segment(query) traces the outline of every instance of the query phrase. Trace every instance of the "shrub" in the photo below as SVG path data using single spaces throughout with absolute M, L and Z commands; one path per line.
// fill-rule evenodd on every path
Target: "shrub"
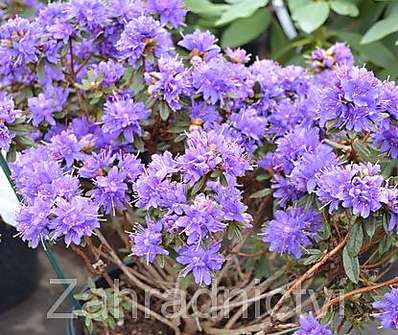
M 397 149 L 398 89 L 393 82 L 379 80 L 368 69 L 356 67 L 349 46 L 342 44 L 313 51 L 308 68 L 280 65 L 272 60 L 256 60 L 250 64 L 250 55 L 240 49 L 222 51 L 211 33 L 198 30 L 179 36 L 186 12 L 180 1 L 148 2 L 75 0 L 65 3 L 53 3 L 41 9 L 34 18 L 11 18 L 0 27 L 0 71 L 2 90 L 0 102 L 1 148 L 9 151 L 8 159 L 13 161 L 16 152 L 22 152 L 11 166 L 15 184 L 23 199 L 17 227 L 22 239 L 35 248 L 45 241 L 51 244 L 62 240 L 75 252 L 83 257 L 93 274 L 102 274 L 112 289 L 93 290 L 83 300 L 98 299 L 98 295 L 118 296 L 106 268 L 112 263 L 120 269 L 126 287 L 150 296 L 156 302 L 149 308 L 136 299 L 134 306 L 179 333 L 193 334 L 203 330 L 206 334 L 271 333 L 298 329 L 296 334 L 332 334 L 316 317 L 336 331 L 362 326 L 376 310 L 380 310 L 384 328 L 397 328 L 395 290 L 374 304 L 378 290 L 398 283 L 398 278 L 381 281 L 386 264 L 394 260 L 396 251 L 397 211 L 396 167 Z M 88 328 L 101 321 L 110 328 L 123 324 L 123 317 L 107 314 L 103 319 L 90 314 L 92 305 L 77 314 L 85 316 Z M 163 307 L 172 306 L 179 298 L 189 300 L 183 313 L 167 314 Z M 305 300 L 299 303 L 289 296 L 303 287 Z M 337 307 L 348 299 L 344 316 Z M 314 314 L 300 318 L 300 325 L 295 324 L 298 315 L 309 312 Z M 210 294 L 211 299 L 199 298 L 202 293 Z M 337 327 L 330 321 L 341 316 Z M 212 291 L 202 291 L 200 286 L 210 286 Z M 121 313 L 131 310 L 123 305 Z M 133 256 L 134 265 L 127 263 Z

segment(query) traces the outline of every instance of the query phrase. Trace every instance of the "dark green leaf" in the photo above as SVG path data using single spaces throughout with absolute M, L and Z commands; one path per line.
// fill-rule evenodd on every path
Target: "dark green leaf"
M 387 36 L 388 35 L 398 31 L 398 16 L 394 16 L 383 20 L 379 21 L 370 28 L 365 34 L 361 40 L 361 44 L 368 44 L 375 41 L 379 40 Z
M 359 11 L 356 5 L 348 0 L 333 0 L 330 2 L 330 6 L 332 10 L 341 15 L 356 17 L 359 13 Z
M 266 9 L 260 9 L 251 16 L 252 17 L 247 18 L 239 19 L 231 23 L 225 30 L 222 35 L 221 39 L 221 43 L 223 47 L 237 47 L 245 44 L 255 39 L 263 33 L 268 27 L 271 21 L 271 15 Z
M 303 31 L 307 33 L 311 33 L 322 25 L 327 19 L 330 11 L 328 3 L 321 1 L 317 2 L 305 2 L 303 5 L 295 7 L 292 17 L 298 24 Z
M 266 6 L 269 0 L 242 0 L 229 6 L 221 16 L 219 20 L 216 23 L 216 25 L 223 25 L 233 21 L 240 18 L 246 18 L 252 15 L 260 8 Z
M 351 256 L 357 256 L 362 246 L 364 237 L 363 234 L 363 229 L 361 224 L 357 223 L 354 223 L 356 224 L 352 225 L 349 231 L 349 237 L 346 248 L 348 252 L 349 252 Z
M 272 190 L 268 188 L 264 188 L 264 189 L 258 191 L 250 195 L 250 198 L 254 199 L 255 198 L 262 198 L 267 196 L 271 194 L 272 192 Z
M 229 6 L 224 4 L 215 4 L 211 2 L 208 0 L 184 0 L 185 5 L 192 13 L 199 14 L 205 16 L 215 16 L 217 17 L 221 15 Z
M 161 102 L 159 105 L 159 113 L 162 120 L 165 121 L 169 118 L 171 111 L 170 107 L 168 106 L 166 102 Z
M 347 246 L 346 246 L 343 251 L 343 264 L 347 277 L 354 283 L 358 283 L 359 279 L 360 269 L 359 261 L 357 256 L 351 256 L 349 252 Z

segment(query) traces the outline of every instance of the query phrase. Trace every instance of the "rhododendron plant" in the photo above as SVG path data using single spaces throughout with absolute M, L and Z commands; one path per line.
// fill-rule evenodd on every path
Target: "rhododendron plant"
M 17 227 L 21 238 L 35 249 L 45 242 L 50 245 L 64 241 L 66 247 L 92 261 L 90 271 L 108 279 L 107 265 L 119 266 L 127 286 L 139 292 L 149 292 L 156 301 L 150 310 L 151 317 L 165 324 L 177 334 L 203 331 L 207 334 L 280 334 L 288 329 L 298 335 L 330 334 L 362 325 L 373 315 L 381 319 L 383 327 L 397 329 L 398 298 L 395 289 L 374 303 L 383 288 L 398 284 L 398 278 L 382 279 L 385 265 L 394 260 L 397 246 L 397 223 L 398 89 L 393 82 L 379 80 L 365 67 L 357 67 L 348 45 L 336 43 L 327 50 L 317 49 L 309 57 L 309 67 L 282 66 L 270 60 L 254 59 L 242 49 L 222 51 L 212 33 L 184 28 L 186 10 L 181 1 L 73 0 L 69 2 L 56 2 L 43 7 L 31 18 L 11 17 L 0 26 L 0 148 L 7 151 L 16 188 L 23 199 Z M 163 315 L 161 304 L 177 300 L 171 289 L 182 288 L 189 300 L 187 312 L 173 317 Z M 202 312 L 193 310 L 195 291 L 209 285 L 218 304 L 214 305 L 205 299 L 198 300 Z M 300 287 L 313 292 L 300 303 L 290 297 Z M 225 295 L 227 289 L 238 290 L 243 294 Z M 344 316 L 337 306 L 346 301 Z M 207 309 L 215 315 L 202 314 Z

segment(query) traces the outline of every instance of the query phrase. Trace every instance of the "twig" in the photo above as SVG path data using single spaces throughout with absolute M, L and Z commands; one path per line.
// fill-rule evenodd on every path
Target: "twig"
M 296 280 L 278 302 L 273 309 L 271 313 L 271 317 L 273 317 L 277 311 L 281 308 L 284 301 L 289 297 L 292 292 L 302 285 L 302 283 L 311 277 L 331 258 L 339 252 L 345 245 L 348 239 L 348 233 L 345 238 L 333 249 L 324 256 L 319 262 L 315 264 L 306 272 L 302 276 Z
M 127 277 L 130 280 L 138 287 L 145 291 L 145 292 L 149 293 L 158 298 L 167 301 L 167 294 L 162 293 L 158 290 L 142 282 L 130 271 L 131 269 L 122 262 L 116 253 L 109 244 L 108 242 L 99 230 L 97 229 L 95 232 L 96 235 L 100 240 L 108 249 L 110 255 L 118 266 Z
M 398 283 L 398 276 L 396 277 L 395 277 L 390 280 L 370 286 L 357 289 L 341 295 L 331 300 L 321 308 L 321 309 L 317 314 L 318 317 L 322 315 L 331 307 L 336 304 L 344 300 L 357 295 L 379 289 L 388 286 L 393 285 Z

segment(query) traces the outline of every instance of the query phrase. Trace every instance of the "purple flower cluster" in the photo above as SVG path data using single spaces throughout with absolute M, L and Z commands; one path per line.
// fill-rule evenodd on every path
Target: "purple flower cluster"
M 312 315 L 308 315 L 310 316 L 300 318 L 300 329 L 296 331 L 293 335 L 332 335 L 332 332 L 324 326 L 319 323 Z
M 8 151 L 12 140 L 16 135 L 9 131 L 9 126 L 12 125 L 21 114 L 22 112 L 19 110 L 15 109 L 14 102 L 11 96 L 5 92 L 0 92 L 0 150 Z
M 28 241 L 32 247 L 37 247 L 40 242 L 46 239 L 56 239 L 63 237 L 66 244 L 79 244 L 83 236 L 90 236 L 95 228 L 99 228 L 98 207 L 92 200 L 81 196 L 79 180 L 75 177 L 65 174 L 61 166 L 55 159 L 47 147 L 40 147 L 27 151 L 13 167 L 13 177 L 25 200 L 26 204 L 19 213 L 17 229 L 20 233 L 24 241 Z
M 382 311 L 378 314 L 373 315 L 380 320 L 383 328 L 397 330 L 398 328 L 398 289 L 393 289 L 384 295 L 383 299 L 377 301 L 373 303 L 373 308 Z
M 264 232 L 263 237 L 263 241 L 270 244 L 270 251 L 282 254 L 285 253 L 293 256 L 299 259 L 302 255 L 302 249 L 309 247 L 313 243 L 316 236 L 322 229 L 322 221 L 320 213 L 312 209 L 308 210 L 301 208 L 290 208 L 286 211 L 278 210 L 274 215 L 274 219 L 269 223 Z
M 109 134 L 114 137 L 117 137 L 123 135 L 126 141 L 131 142 L 134 140 L 134 135 L 141 135 L 142 131 L 140 125 L 140 121 L 145 119 L 149 116 L 149 112 L 143 103 L 134 101 L 134 99 L 126 97 L 113 97 L 105 103 L 104 108 L 103 124 L 102 128 L 105 134 Z
M 325 204 L 329 204 L 329 212 L 332 212 L 338 208 L 340 204 L 345 208 L 351 208 L 354 215 L 358 215 L 366 219 L 371 213 L 379 210 L 382 206 L 382 204 L 387 202 L 386 192 L 382 186 L 384 180 L 380 173 L 380 166 L 369 163 L 356 165 L 339 166 L 326 170 L 319 178 L 318 182 L 319 188 L 317 194 L 321 202 Z

